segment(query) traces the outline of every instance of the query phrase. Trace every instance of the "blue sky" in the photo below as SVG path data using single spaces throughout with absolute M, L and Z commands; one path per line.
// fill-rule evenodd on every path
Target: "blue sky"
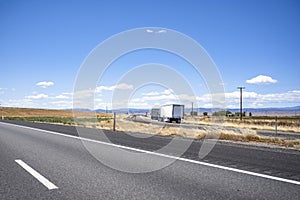
M 2 106 L 25 107 L 52 108 L 64 109 L 72 107 L 72 96 L 76 77 L 82 63 L 92 50 L 103 41 L 114 35 L 127 30 L 143 27 L 160 27 L 180 32 L 192 38 L 206 50 L 216 64 L 222 78 L 225 91 L 227 108 L 239 108 L 239 99 L 238 86 L 245 86 L 244 95 L 244 107 L 279 107 L 300 105 L 300 19 L 300 4 L 298 0 L 246 1 L 217 1 L 213 0 L 201 1 L 160 1 L 156 0 L 122 1 L 84 1 L 48 0 L 34 1 L 0 0 L 0 65 L 1 69 L 0 88 L 0 102 Z M 139 65 L 146 63 L 160 63 L 169 66 L 187 78 L 195 93 L 196 103 L 199 107 L 211 107 L 209 92 L 202 77 L 198 77 L 190 64 L 170 53 L 156 50 L 143 50 L 125 55 L 112 64 L 98 83 L 98 89 L 95 95 L 95 108 L 101 108 L 110 107 L 114 91 L 133 89 L 129 84 L 117 82 L 122 76 Z M 131 93 L 130 106 L 147 108 L 156 105 L 167 103 L 176 102 L 176 96 L 185 94 L 174 94 L 176 88 L 167 88 L 157 85 L 146 85 Z M 186 99 L 186 103 L 193 100 Z

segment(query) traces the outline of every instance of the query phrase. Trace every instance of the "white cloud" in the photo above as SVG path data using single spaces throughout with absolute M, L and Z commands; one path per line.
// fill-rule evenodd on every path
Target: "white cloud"
M 243 91 L 243 101 L 244 107 L 252 107 L 252 108 L 268 106 L 266 107 L 280 107 L 290 105 L 295 105 L 300 104 L 300 91 L 294 90 L 295 91 L 291 91 L 280 93 L 275 93 L 261 94 L 254 92 Z M 232 108 L 237 108 L 239 105 L 239 95 L 240 95 L 238 91 L 236 91 L 229 93 L 225 93 L 227 107 Z
M 69 108 L 69 109 L 73 107 L 73 103 L 72 101 L 64 100 L 61 100 L 57 101 L 52 101 L 48 103 L 51 105 L 56 109 L 65 109 Z
M 203 95 L 194 97 L 190 95 L 184 94 L 175 95 L 166 90 L 155 95 L 155 92 L 143 93 L 141 97 L 137 97 L 130 100 L 133 104 L 134 103 L 148 104 L 149 106 L 166 104 L 166 102 L 178 102 L 182 103 L 186 105 L 190 105 L 190 102 L 194 102 L 194 105 L 198 104 L 199 107 L 203 107 L 208 108 L 216 107 L 224 105 L 223 98 L 220 98 L 221 95 L 208 93 Z M 272 93 L 262 94 L 251 91 L 243 91 L 243 107 L 250 107 L 254 108 L 259 107 L 281 107 L 300 104 L 300 91 L 298 90 L 291 91 L 280 93 Z M 240 91 L 230 92 L 224 93 L 225 99 L 225 106 L 229 108 L 238 108 L 240 99 Z M 152 93 L 154 95 L 148 95 Z
M 196 96 L 194 96 L 186 94 L 181 94 L 175 95 L 173 90 L 171 89 L 166 89 L 160 92 L 154 91 L 153 91 L 145 93 L 141 93 L 143 94 L 139 97 L 134 98 L 130 100 L 130 102 L 137 103 L 141 103 L 154 106 L 155 104 L 160 105 L 171 103 L 184 103 L 189 102 L 187 103 L 193 102 L 197 102 Z
M 142 98 L 144 101 L 153 101 L 168 100 L 175 100 L 177 99 L 175 95 L 171 94 L 165 95 L 167 94 L 160 94 L 162 95 L 152 96 L 146 96 Z
M 155 32 L 154 31 L 150 29 L 147 29 L 146 32 L 151 33 Z
M 235 92 L 225 93 L 225 97 L 228 99 L 239 99 L 240 97 L 240 92 L 238 91 L 233 91 Z M 257 98 L 258 94 L 254 92 L 243 91 L 242 95 L 244 99 L 245 98 Z
M 63 92 L 62 95 L 68 95 L 72 96 L 74 94 L 71 92 Z
M 155 29 L 155 31 L 151 29 L 146 29 L 146 32 L 149 33 L 156 33 L 160 34 L 168 32 L 166 31 L 168 30 L 163 29 L 159 30 L 156 31 Z
M 94 101 L 95 102 L 103 102 L 103 99 L 99 98 L 95 98 Z
M 117 85 L 111 86 L 100 86 L 96 87 L 96 91 L 95 89 L 96 92 L 100 92 L 104 90 L 111 91 L 116 90 L 114 89 L 124 90 L 128 90 L 133 89 L 133 85 L 129 85 L 125 83 L 122 83 Z
M 102 96 L 101 92 L 104 91 L 124 90 L 128 90 L 133 89 L 133 85 L 125 84 L 126 83 L 122 83 L 120 84 L 115 85 L 111 86 L 97 86 L 95 90 L 91 88 L 92 89 L 83 90 L 79 91 L 75 91 L 73 95 L 74 95 L 73 104 L 76 108 L 88 108 L 90 109 L 99 108 L 104 105 L 103 103 L 99 104 L 99 100 L 98 102 L 97 100 L 95 105 L 93 105 L 88 101 L 96 98 L 97 99 Z M 105 95 L 108 96 L 107 98 L 109 98 L 109 96 L 110 95 Z M 121 98 L 120 102 L 122 100 Z
M 213 108 L 213 104 L 209 103 L 207 103 L 202 106 L 205 108 Z
M 266 84 L 275 83 L 278 81 L 269 76 L 261 75 L 259 75 L 249 80 L 246 80 L 246 83 L 253 84 Z
M 44 94 L 39 94 L 35 95 L 25 96 L 26 99 L 44 99 L 48 98 L 48 95 Z
M 269 102 L 271 101 L 280 102 L 300 102 L 300 92 L 298 91 L 287 91 L 289 92 L 281 93 L 276 93 L 270 94 L 258 95 L 258 100 Z
M 150 108 L 149 104 L 145 102 L 129 102 L 128 104 L 129 108 Z
M 161 94 L 157 92 L 149 92 L 147 93 L 142 93 L 143 96 L 155 96 Z
M 54 85 L 54 82 L 48 81 L 50 82 L 44 81 L 36 83 L 36 86 L 39 86 L 43 88 L 46 88 Z
M 128 90 L 133 89 L 133 85 L 130 85 L 123 83 L 116 85 L 114 89 Z
M 58 95 L 53 98 L 57 99 L 68 99 L 69 97 L 65 95 Z
M 157 33 L 166 33 L 167 31 L 163 29 L 156 32 Z
M 110 86 L 100 86 L 96 87 L 95 91 L 98 92 L 100 92 L 104 90 L 113 90 L 113 86 L 109 87 Z
M 30 107 L 34 107 L 35 104 L 33 103 L 31 99 L 9 99 L 7 105 L 5 106 L 12 107 L 25 107 L 29 108 Z
M 165 90 L 160 94 L 167 94 L 168 95 L 173 93 L 175 92 L 171 89 L 167 89 Z

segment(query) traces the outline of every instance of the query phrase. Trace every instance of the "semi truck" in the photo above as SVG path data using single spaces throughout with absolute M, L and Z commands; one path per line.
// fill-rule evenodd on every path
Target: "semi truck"
M 160 107 L 158 120 L 160 121 L 172 123 L 181 123 L 181 121 L 184 117 L 184 105 L 176 104 L 167 104 L 169 105 L 164 105 Z

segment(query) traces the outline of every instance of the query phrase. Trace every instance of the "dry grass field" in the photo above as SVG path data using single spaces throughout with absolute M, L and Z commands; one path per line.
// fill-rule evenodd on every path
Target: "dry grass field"
M 60 110 L 46 109 L 42 109 L 22 108 L 15 108 L 5 107 L 1 107 L 0 110 L 0 115 L 7 117 L 57 117 L 66 118 L 73 117 L 73 111 L 71 110 Z M 76 116 L 89 117 L 95 117 L 95 113 L 92 112 L 75 112 Z M 96 113 L 99 117 L 112 117 L 112 114 L 98 113 Z
M 264 136 L 259 136 L 256 132 L 257 129 L 269 130 L 274 130 L 274 119 L 251 119 L 246 119 L 242 122 L 237 119 L 224 119 L 224 123 L 221 125 L 213 121 L 208 117 L 186 117 L 183 122 L 202 125 L 201 128 L 194 128 L 172 127 L 162 124 L 156 124 L 136 122 L 128 120 L 129 115 L 119 114 L 117 116 L 116 130 L 128 133 L 138 132 L 142 133 L 166 136 L 178 136 L 199 139 L 216 139 L 239 142 L 256 143 L 286 147 L 291 147 L 296 149 L 300 149 L 300 140 L 282 139 Z M 1 108 L 0 113 L 7 119 L 13 119 L 30 121 L 71 125 L 81 126 L 89 128 L 97 128 L 109 130 L 112 130 L 113 124 L 113 114 L 86 112 L 77 112 L 62 110 L 35 109 L 23 108 Z M 299 132 L 299 120 L 287 119 L 278 119 L 278 130 L 281 130 Z M 72 118 L 75 113 L 76 119 Z
M 148 134 L 158 135 L 165 136 L 179 136 L 188 138 L 203 139 L 216 139 L 228 141 L 241 142 L 253 144 L 266 145 L 270 145 L 298 149 L 300 149 L 300 139 L 286 139 L 273 137 L 263 136 L 258 135 L 255 130 L 250 129 L 246 128 L 228 128 L 230 127 L 212 125 L 206 126 L 207 125 L 201 126 L 201 129 L 193 128 L 176 127 L 172 127 L 164 125 L 155 124 L 130 121 L 124 119 L 124 117 L 117 118 L 116 130 L 127 132 L 129 134 L 132 132 L 140 132 Z M 112 120 L 108 121 L 101 121 L 98 126 L 93 128 L 99 128 L 104 129 L 111 130 L 113 124 Z M 92 125 L 89 126 L 92 127 Z
M 276 117 L 256 117 L 248 118 L 250 117 L 244 118 L 241 122 L 239 118 L 225 117 L 223 120 L 222 126 L 228 127 L 239 128 L 246 128 L 254 130 L 275 130 Z M 300 133 L 300 117 L 278 117 L 277 120 L 277 129 L 278 131 L 289 132 L 293 132 Z M 199 116 L 195 116 L 193 117 L 189 116 L 184 119 L 184 123 L 198 124 L 207 125 L 211 125 L 215 124 L 211 119 L 210 117 Z

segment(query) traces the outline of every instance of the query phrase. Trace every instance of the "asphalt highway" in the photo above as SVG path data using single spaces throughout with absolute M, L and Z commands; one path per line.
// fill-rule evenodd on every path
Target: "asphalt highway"
M 207 156 L 199 159 L 198 153 L 203 141 L 192 141 L 180 138 L 176 138 L 178 148 L 189 141 L 191 144 L 185 153 L 177 160 L 161 169 L 144 173 L 129 173 L 125 170 L 136 170 L 146 171 L 167 161 L 174 160 L 177 148 L 171 149 L 163 153 L 151 154 L 170 143 L 175 138 L 154 136 L 146 139 L 143 134 L 128 135 L 121 132 L 103 131 L 113 144 L 108 145 L 95 129 L 81 128 L 79 138 L 76 129 L 71 126 L 66 126 L 10 121 L 0 122 L 0 199 L 151 199 L 297 199 L 300 195 L 300 155 L 298 151 L 251 146 L 231 143 L 218 142 Z M 145 162 L 140 162 L 127 156 L 128 151 L 141 154 Z M 120 171 L 110 167 L 107 163 L 114 163 L 125 171 Z M 105 152 L 105 162 L 97 157 L 97 152 L 100 154 Z M 123 148 L 123 152 L 118 150 Z M 42 177 L 48 181 L 43 181 Z

